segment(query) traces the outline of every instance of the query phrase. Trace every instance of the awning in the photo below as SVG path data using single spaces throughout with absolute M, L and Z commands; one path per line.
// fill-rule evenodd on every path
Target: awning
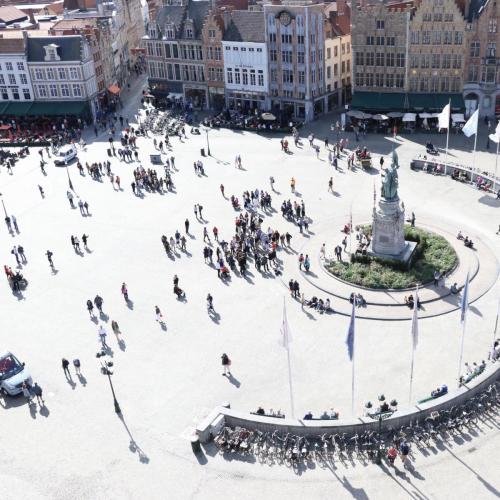
M 420 93 L 408 93 L 409 105 L 409 109 L 414 110 L 420 110 L 428 112 L 433 111 L 441 111 L 447 103 L 448 104 L 451 100 L 451 108 L 459 111 L 465 109 L 465 106 L 462 94 L 442 94 Z
M 7 108 L 9 103 L 7 102 L 2 102 L 4 103 L 0 103 L 0 115 L 4 113 L 5 109 Z
M 372 115 L 358 110 L 352 110 L 347 112 L 347 115 L 354 118 L 359 119 L 367 119 L 372 118 Z
M 351 106 L 354 109 L 378 111 L 386 111 L 403 110 L 405 102 L 405 93 L 397 93 L 365 92 L 355 92 L 352 97 Z
M 82 114 L 86 108 L 87 104 L 85 101 L 49 101 L 45 102 L 34 102 L 27 114 L 30 116 L 58 116 L 73 115 L 77 116 Z
M 397 112 L 390 112 L 386 115 L 390 118 L 402 118 L 404 114 L 405 113 Z
M 419 118 L 428 119 L 426 118 L 431 118 L 433 117 L 431 113 L 423 112 L 425 113 L 419 113 Z
M 451 118 L 452 122 L 457 123 L 465 123 L 466 121 L 464 117 L 464 114 L 460 113 L 454 113 L 456 114 L 451 114 Z
M 416 114 L 414 113 L 405 113 L 402 119 L 403 122 L 412 122 L 416 121 Z
M 108 91 L 113 94 L 118 95 L 119 95 L 120 91 L 120 87 L 119 87 L 116 85 L 112 85 L 108 87 Z
M 3 114 L 8 115 L 19 116 L 23 116 L 27 115 L 29 110 L 34 103 L 32 102 L 10 102 L 5 110 Z

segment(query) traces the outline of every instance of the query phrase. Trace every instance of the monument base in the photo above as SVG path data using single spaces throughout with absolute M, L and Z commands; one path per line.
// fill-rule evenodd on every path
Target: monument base
M 417 246 L 417 242 L 409 241 L 405 240 L 404 246 L 402 251 L 398 254 L 390 254 L 375 252 L 372 247 L 372 242 L 367 249 L 367 256 L 374 257 L 386 260 L 390 260 L 398 262 L 409 263 Z

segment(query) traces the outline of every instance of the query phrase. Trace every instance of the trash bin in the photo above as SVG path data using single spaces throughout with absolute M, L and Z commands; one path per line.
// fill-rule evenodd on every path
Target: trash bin
M 205 157 L 205 152 L 204 148 L 201 148 L 200 152 L 201 156 Z
M 196 454 L 202 452 L 201 447 L 198 435 L 193 435 L 190 440 L 191 442 L 192 451 Z

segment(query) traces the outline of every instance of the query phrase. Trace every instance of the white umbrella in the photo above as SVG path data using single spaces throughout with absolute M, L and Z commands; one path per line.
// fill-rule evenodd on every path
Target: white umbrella
M 465 123 L 466 121 L 463 114 L 459 113 L 457 113 L 451 115 L 451 118 L 454 123 Z
M 420 113 L 418 116 L 421 118 L 425 119 L 430 118 L 432 118 L 432 114 L 431 113 L 423 112 L 425 113 Z
M 364 114 L 365 115 L 362 111 L 356 110 L 351 110 L 347 112 L 347 114 L 348 116 L 360 119 L 364 118 Z
M 261 117 L 263 120 L 272 121 L 276 120 L 276 117 L 272 113 L 266 112 L 262 114 Z
M 389 118 L 388 116 L 381 114 L 375 114 L 377 115 L 373 115 L 372 117 L 374 120 L 381 121 L 388 120 Z
M 400 118 L 404 116 L 404 114 L 400 112 L 389 112 L 387 116 L 391 118 Z
M 403 122 L 412 122 L 416 121 L 416 114 L 414 113 L 405 113 L 402 119 Z

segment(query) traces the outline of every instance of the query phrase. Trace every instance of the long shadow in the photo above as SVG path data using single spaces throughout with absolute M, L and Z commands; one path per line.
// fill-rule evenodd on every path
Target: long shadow
M 146 454 L 136 442 L 127 425 L 124 418 L 123 413 L 118 413 L 118 417 L 122 423 L 130 439 L 129 448 L 132 453 L 138 453 L 139 459 L 141 463 L 148 464 L 150 460 Z
M 229 374 L 226 376 L 230 383 L 236 387 L 237 388 L 239 388 L 241 385 L 240 381 L 233 376 L 232 374 Z
M 218 313 L 214 310 L 209 310 L 208 314 L 210 318 L 214 323 L 219 324 L 220 322 L 221 315 Z
M 128 308 L 131 310 L 135 309 L 134 308 L 134 302 L 132 301 L 133 300 L 127 299 L 126 303 Z

